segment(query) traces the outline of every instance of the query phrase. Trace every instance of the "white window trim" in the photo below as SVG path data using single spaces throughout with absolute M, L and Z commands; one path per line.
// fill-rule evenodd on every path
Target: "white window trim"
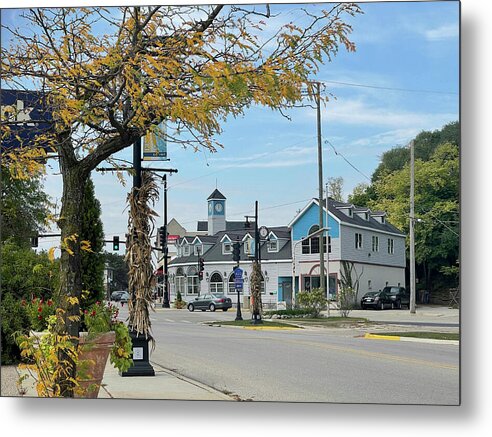
M 379 252 L 379 236 L 372 236 L 372 252 Z
M 278 253 L 279 249 L 278 239 L 271 239 L 267 244 L 267 252 L 270 253 Z M 271 244 L 274 243 L 275 243 L 275 248 L 273 249 L 271 248 Z
M 231 254 L 232 252 L 232 242 L 230 241 L 224 241 L 222 244 L 222 254 L 224 255 Z M 226 245 L 229 245 L 229 250 L 226 250 Z
M 183 245 L 183 256 L 189 256 L 190 254 L 190 247 L 189 245 L 185 245 L 184 247 Z
M 358 250 L 363 250 L 363 234 L 361 233 L 355 233 L 355 249 Z M 360 238 L 357 237 L 360 236 Z

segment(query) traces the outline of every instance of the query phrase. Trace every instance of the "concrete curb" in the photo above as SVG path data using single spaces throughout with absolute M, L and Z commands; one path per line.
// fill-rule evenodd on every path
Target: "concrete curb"
M 395 341 L 414 342 L 423 343 L 442 344 L 459 345 L 459 341 L 455 340 L 444 340 L 423 338 L 411 337 L 404 337 L 387 335 L 383 335 L 366 333 L 364 336 L 365 339 L 369 339 L 384 340 Z

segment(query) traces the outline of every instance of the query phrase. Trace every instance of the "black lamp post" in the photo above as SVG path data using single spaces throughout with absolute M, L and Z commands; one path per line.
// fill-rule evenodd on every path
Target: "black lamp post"
M 164 206 L 164 237 L 161 244 L 163 251 L 163 297 L 162 308 L 170 308 L 169 292 L 168 285 L 168 245 L 167 241 L 168 237 L 167 224 L 167 176 L 165 173 L 163 176 L 164 192 L 164 196 L 163 200 Z
M 126 372 L 121 373 L 121 376 L 155 376 L 155 372 L 149 360 L 149 341 L 152 339 L 134 330 L 129 332 L 132 340 L 133 360 L 133 366 L 129 368 Z M 133 178 L 133 190 L 138 194 L 138 190 L 141 186 L 141 175 L 142 171 L 141 166 L 141 137 L 134 143 L 133 150 L 133 164 L 135 172 Z M 133 295 L 131 299 L 135 299 Z

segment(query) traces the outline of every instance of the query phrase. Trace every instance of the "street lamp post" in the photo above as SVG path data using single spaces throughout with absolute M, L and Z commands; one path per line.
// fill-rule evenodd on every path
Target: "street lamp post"
M 168 221 L 167 216 L 167 176 L 165 173 L 163 176 L 163 186 L 164 194 L 163 199 L 164 207 L 163 205 L 164 225 L 164 240 L 161 244 L 163 251 L 163 297 L 162 308 L 170 308 L 169 292 L 168 283 L 168 245 L 167 238 L 168 234 L 167 225 Z

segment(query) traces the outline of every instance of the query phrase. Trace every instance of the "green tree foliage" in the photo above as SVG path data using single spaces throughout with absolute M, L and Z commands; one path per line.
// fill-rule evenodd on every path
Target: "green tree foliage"
M 2 166 L 0 170 L 1 183 L 0 188 L 0 212 L 1 216 L 0 239 L 2 242 L 8 240 L 15 241 L 18 246 L 30 247 L 30 241 L 29 237 L 41 231 L 48 220 L 50 204 L 47 194 L 42 191 L 41 186 L 41 180 L 38 176 L 28 180 L 22 180 L 13 178 L 8 170 Z
M 376 194 L 373 186 L 365 183 L 360 183 L 354 187 L 352 194 L 348 196 L 348 202 L 361 207 L 368 207 L 370 202 L 376 200 Z
M 0 310 L 1 325 L 2 363 L 11 363 L 19 360 L 19 350 L 12 335 L 17 331 L 26 332 L 34 327 L 30 324 L 25 304 L 36 298 L 47 301 L 54 296 L 58 285 L 59 261 L 51 262 L 45 252 L 38 253 L 28 248 L 20 246 L 12 240 L 2 243 L 0 250 L 0 275 L 2 283 L 2 292 Z
M 82 285 L 85 297 L 82 304 L 82 310 L 93 304 L 97 301 L 101 301 L 104 297 L 104 288 L 103 284 L 104 278 L 104 270 L 105 258 L 103 253 L 104 243 L 104 237 L 103 224 L 101 220 L 101 209 L 100 202 L 96 199 L 94 185 L 90 177 L 86 183 L 83 202 L 81 238 L 90 242 L 90 251 L 82 251 L 81 255 L 82 273 Z
M 110 291 L 123 290 L 128 290 L 128 266 L 125 261 L 124 256 L 108 252 L 103 252 L 106 265 L 113 270 L 113 280 L 110 286 Z
M 424 131 L 418 134 L 414 140 L 415 154 L 415 159 L 419 159 L 425 161 L 429 160 L 438 146 L 447 142 L 459 146 L 460 142 L 460 127 L 459 122 L 453 122 L 445 125 L 442 129 L 433 131 Z M 396 147 L 382 154 L 381 162 L 372 176 L 372 182 L 376 182 L 388 174 L 401 169 L 410 162 L 410 155 L 407 147 Z
M 459 151 L 458 145 L 447 142 L 436 147 L 429 160 L 415 159 L 415 209 L 417 222 L 415 228 L 416 254 L 416 262 L 422 266 L 427 285 L 431 289 L 431 278 L 437 274 L 442 267 L 454 265 L 458 257 L 459 249 Z M 388 212 L 389 221 L 405 232 L 409 232 L 409 212 L 410 168 L 406 163 L 403 168 L 388 174 L 374 185 L 377 196 L 377 200 L 370 202 L 370 208 L 375 209 L 381 209 Z

